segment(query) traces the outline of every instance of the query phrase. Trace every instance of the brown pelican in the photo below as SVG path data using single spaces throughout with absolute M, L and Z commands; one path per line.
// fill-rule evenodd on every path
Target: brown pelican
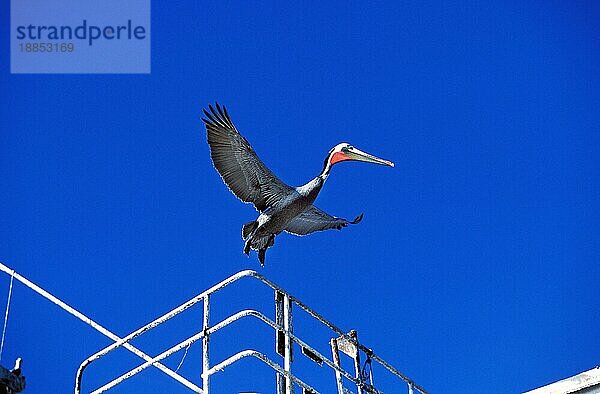
M 332 216 L 312 205 L 328 176 L 333 165 L 340 162 L 351 160 L 394 166 L 392 162 L 375 157 L 356 148 L 347 143 L 340 143 L 330 150 L 326 158 L 321 173 L 303 186 L 295 187 L 289 186 L 276 177 L 260 159 L 246 139 L 236 129 L 225 107 L 216 103 L 216 109 L 210 104 L 209 111 L 203 109 L 206 118 L 202 118 L 206 126 L 208 142 L 214 166 L 229 189 L 243 202 L 252 203 L 260 213 L 257 219 L 242 226 L 242 237 L 245 241 L 244 253 L 249 254 L 250 249 L 258 251 L 258 257 L 263 267 L 266 249 L 273 245 L 275 236 L 283 231 L 301 236 L 317 231 L 345 227 L 349 224 L 357 224 L 362 218 L 362 214 L 352 221 Z

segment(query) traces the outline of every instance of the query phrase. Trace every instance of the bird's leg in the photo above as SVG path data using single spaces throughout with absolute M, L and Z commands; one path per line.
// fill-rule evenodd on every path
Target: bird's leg
M 258 258 L 261 264 L 261 267 L 264 267 L 264 262 L 265 258 L 266 248 L 265 248 L 258 250 Z
M 244 249 L 244 253 L 247 255 L 249 255 L 250 250 L 251 246 L 250 243 L 250 239 L 248 239 L 245 243 Z

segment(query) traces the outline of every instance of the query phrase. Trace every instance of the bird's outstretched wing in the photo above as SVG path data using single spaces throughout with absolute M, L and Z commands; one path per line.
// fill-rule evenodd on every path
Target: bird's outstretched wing
M 311 206 L 293 219 L 288 222 L 284 230 L 287 232 L 300 236 L 309 234 L 313 232 L 331 229 L 336 229 L 341 230 L 342 227 L 345 227 L 349 224 L 357 224 L 362 220 L 363 214 L 360 215 L 351 222 L 346 219 L 334 217 L 314 206 Z
M 208 143 L 210 147 L 212 161 L 223 180 L 230 190 L 243 202 L 253 203 L 257 210 L 263 211 L 294 190 L 275 176 L 259 158 L 249 143 L 236 129 L 225 107 L 216 103 L 216 109 L 210 104 L 209 111 L 203 109 L 206 118 L 202 118 L 206 125 Z

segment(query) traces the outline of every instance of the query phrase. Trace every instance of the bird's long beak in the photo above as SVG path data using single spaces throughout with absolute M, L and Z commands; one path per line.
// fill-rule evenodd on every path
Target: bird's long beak
M 350 160 L 362 161 L 377 164 L 386 165 L 394 168 L 394 163 L 390 161 L 379 158 L 355 148 L 353 148 L 346 153 Z

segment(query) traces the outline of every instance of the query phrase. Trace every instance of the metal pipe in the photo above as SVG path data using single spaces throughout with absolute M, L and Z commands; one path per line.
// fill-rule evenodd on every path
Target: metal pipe
M 294 394 L 294 385 L 292 379 L 288 376 L 291 376 L 291 371 L 293 344 L 292 340 L 290 336 L 292 329 L 292 307 L 290 299 L 288 295 L 284 295 L 283 306 L 283 324 L 285 340 L 284 365 L 284 369 L 287 373 L 285 378 L 286 382 L 286 394 Z
M 304 389 L 312 393 L 319 394 L 318 391 L 298 378 L 290 374 L 284 370 L 277 364 L 271 360 L 264 354 L 252 349 L 248 349 L 237 353 L 216 365 L 206 372 L 206 374 L 210 375 L 223 370 L 228 366 L 246 357 L 254 357 L 259 359 L 279 373 L 292 380 L 292 382 L 297 384 Z
M 371 355 L 371 358 L 392 373 L 423 394 L 427 394 L 425 390 L 375 354 L 370 350 L 327 320 L 322 316 L 272 282 L 253 270 L 241 271 L 222 281 L 159 318 L 135 331 L 98 352 L 82 363 L 83 368 L 92 361 L 121 346 L 127 347 L 131 346 L 127 342 L 189 308 L 199 301 L 244 277 L 253 277 L 275 290 L 280 292 L 286 297 L 288 310 L 293 302 L 311 316 L 342 337 L 355 344 L 357 348 Z M 351 376 L 339 367 L 293 335 L 291 331 L 274 323 L 254 310 L 239 312 L 257 317 L 273 327 L 284 332 L 286 336 L 286 345 L 289 345 L 290 351 L 294 341 L 312 351 L 324 360 L 322 361 L 336 371 L 336 375 L 340 374 L 357 384 L 358 380 Z M 208 334 L 212 333 L 223 326 L 240 317 L 238 312 L 233 320 L 227 319 L 205 332 L 208 344 Z M 203 368 L 206 372 L 209 366 L 208 361 L 205 365 L 203 358 Z M 210 374 L 206 376 L 203 372 L 203 385 L 205 384 L 204 379 L 209 378 Z M 283 377 L 294 376 L 290 374 L 281 373 Z M 289 367 L 291 370 L 291 350 L 290 353 Z M 160 369 L 162 364 L 155 365 Z M 285 382 L 293 381 L 292 377 Z M 204 352 L 207 356 L 209 351 Z M 206 302 L 205 307 L 210 303 Z M 147 359 L 138 354 L 141 358 Z
M 117 342 L 122 340 L 121 338 L 93 320 L 45 290 L 0 262 L 0 270 L 12 276 L 29 288 L 64 310 L 82 321 L 110 339 Z M 165 366 L 157 363 L 156 367 L 176 380 L 193 390 L 200 389 L 198 387 Z M 147 361 L 152 358 L 130 344 L 126 344 L 124 347 L 141 358 Z M 78 394 L 80 391 L 81 376 L 78 374 L 75 387 L 75 393 Z
M 82 362 L 78 369 L 76 379 L 76 389 L 75 393 L 78 394 L 83 372 L 90 363 L 102 357 L 111 351 L 122 346 L 128 349 L 134 347 L 128 344 L 128 342 L 145 332 L 152 329 L 182 312 L 191 307 L 201 300 L 207 295 L 215 292 L 244 277 L 258 275 L 255 271 L 249 270 L 245 270 L 239 272 L 220 282 L 174 309 L 131 333 L 123 338 L 114 339 L 108 336 L 116 342 L 97 352 Z M 184 384 L 193 390 L 199 390 L 200 388 L 177 374 L 161 364 L 156 366 L 170 376 Z M 138 354 L 133 352 L 142 358 L 146 361 L 151 358 L 143 353 Z M 172 376 L 169 370 L 178 377 Z
M 210 294 L 208 294 L 204 297 L 203 314 L 203 335 L 204 333 L 203 342 L 203 371 L 206 371 L 210 369 L 209 347 L 210 335 L 209 331 L 210 304 Z M 203 388 L 205 394 L 209 394 L 210 376 L 202 374 Z
M 112 381 L 91 392 L 91 394 L 97 394 L 102 393 L 130 378 L 159 361 L 179 351 L 204 337 L 204 332 L 200 332 L 183 341 L 144 363 L 120 376 Z M 206 392 L 200 389 L 199 393 L 204 393 Z
M 385 368 L 393 374 L 397 376 L 403 380 L 414 389 L 418 390 L 421 394 L 428 394 L 427 391 L 420 386 L 411 379 L 406 376 L 400 372 L 395 368 L 385 361 L 378 356 L 371 352 L 371 358 L 376 361 Z M 363 345 L 359 344 L 359 346 L 363 351 L 368 350 Z
M 334 364 L 338 367 L 342 367 L 341 366 L 339 355 L 339 350 L 336 338 L 332 338 L 330 341 L 332 352 L 332 356 Z M 338 394 L 344 394 L 343 383 L 342 377 L 340 372 L 336 368 L 335 372 L 336 378 L 336 383 Z

